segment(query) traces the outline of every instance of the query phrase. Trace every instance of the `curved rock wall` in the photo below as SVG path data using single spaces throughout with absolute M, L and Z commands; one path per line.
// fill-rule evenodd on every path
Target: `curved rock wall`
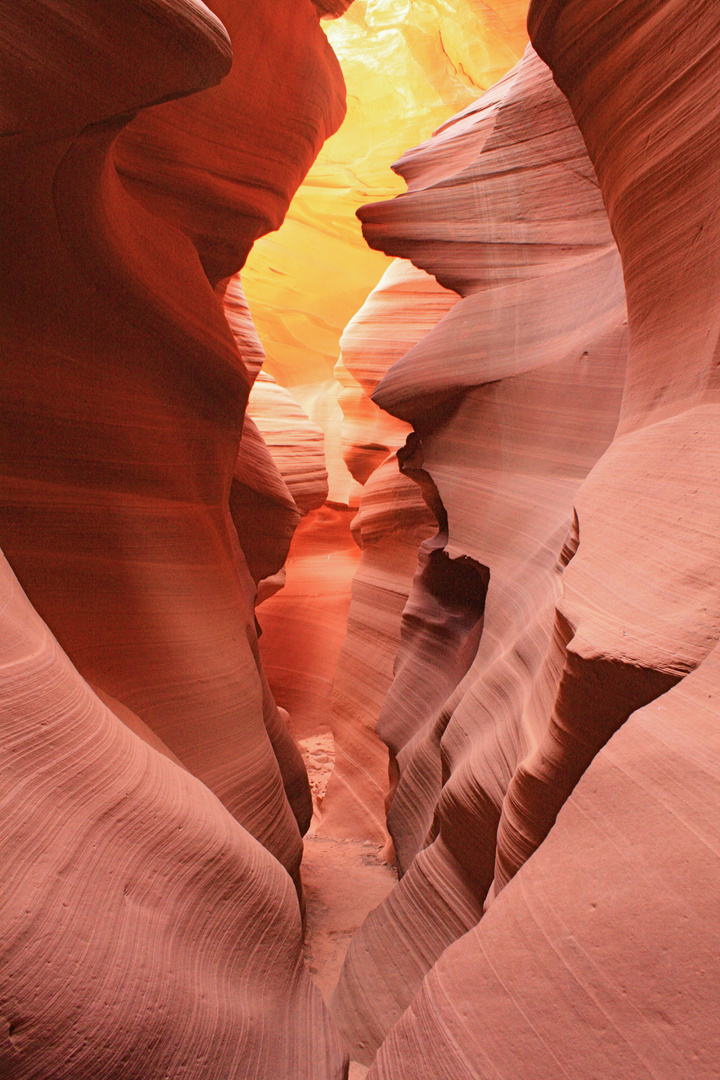
M 302 833 L 312 813 L 307 775 L 261 669 L 254 620 L 256 581 L 279 571 L 299 509 L 256 425 L 241 425 L 260 356 L 251 326 L 228 325 L 220 298 L 257 234 L 279 225 L 295 188 L 344 111 L 343 79 L 309 0 L 254 4 L 236 0 L 99 0 L 36 0 L 3 6 L 0 252 L 3 268 L 0 387 L 0 544 L 30 601 L 3 562 L 2 688 L 3 800 L 12 812 L 4 819 L 2 920 L 0 1074 L 15 1077 L 99 1078 L 319 1076 L 340 1080 L 344 1055 L 302 967 L 300 910 L 287 870 L 298 884 Z M 311 450 L 303 479 L 287 477 L 305 510 L 323 494 L 323 477 Z M 259 544 L 247 513 L 268 532 Z
M 396 891 L 368 919 L 351 949 L 333 1006 L 358 1055 L 368 1062 L 381 1042 L 371 1080 L 478 1080 L 493 1077 L 712 1077 L 720 1050 L 712 1004 L 720 989 L 715 922 L 707 904 L 720 885 L 716 830 L 720 793 L 717 763 L 718 515 L 716 258 L 720 16 L 715 5 L 534 0 L 528 17 L 531 38 L 567 97 L 571 111 L 531 55 L 473 109 L 401 163 L 409 195 L 363 212 L 366 236 L 385 250 L 411 258 L 465 296 L 431 334 L 392 369 L 375 394 L 378 403 L 412 424 L 421 437 L 405 461 L 448 514 L 444 549 L 456 564 L 470 558 L 490 572 L 479 646 L 464 676 L 439 708 L 433 704 L 438 650 L 444 642 L 452 660 L 463 645 L 452 611 L 423 580 L 433 552 L 427 547 L 405 615 L 396 675 L 378 728 L 398 758 L 400 778 L 388 818 L 405 873 Z M 489 166 L 512 125 L 535 114 L 530 138 L 517 140 L 525 163 L 510 175 L 476 166 L 473 136 Z M 623 373 L 617 257 L 588 224 L 600 225 L 604 204 L 619 251 L 627 294 L 629 352 Z M 475 372 L 484 358 L 496 381 L 475 390 Z M 545 170 L 525 157 L 546 138 Z M 528 303 L 524 318 L 512 318 L 519 295 Z M 596 170 L 588 168 L 574 119 Z M 494 190 L 503 191 L 491 214 L 486 211 Z M 531 246 L 517 259 L 518 238 Z M 582 179 L 587 197 L 570 191 Z
M 716 649 L 693 673 L 665 695 L 632 716 L 593 761 L 564 806 L 550 835 L 497 898 L 479 925 L 446 950 L 425 981 L 420 992 L 380 1050 L 368 1080 L 489 1080 L 503 1074 L 542 1080 L 560 1075 L 580 1080 L 643 1078 L 710 1080 L 716 1076 L 720 1045 L 716 1018 L 719 936 L 715 910 L 720 881 L 718 814 L 720 775 L 719 657 Z
M 276 860 L 239 825 L 206 786 L 184 768 L 141 721 L 120 704 L 108 709 L 82 678 L 29 603 L 6 561 L 0 556 L 0 739 L 2 743 L 0 853 L 5 871 L 0 882 L 1 943 L 0 954 L 0 1075 L 17 1080 L 160 1080 L 170 1075 L 181 1078 L 298 1076 L 306 1080 L 342 1080 L 346 1068 L 340 1044 L 302 962 L 300 915 L 293 883 Z
M 252 609 L 254 586 L 227 508 L 249 378 L 194 246 L 166 218 L 194 239 L 204 263 L 232 272 L 247 249 L 247 224 L 274 225 L 321 141 L 341 118 L 342 81 L 309 1 L 283 22 L 276 7 L 247 20 L 244 4 L 229 5 L 232 23 L 266 44 L 278 40 L 271 62 L 286 78 L 272 83 L 262 108 L 282 110 L 286 94 L 293 97 L 286 128 L 270 129 L 285 155 L 264 144 L 263 112 L 255 122 L 252 140 L 236 128 L 238 100 L 252 113 L 254 70 L 237 63 L 219 88 L 145 110 L 127 126 L 129 110 L 218 81 L 229 64 L 229 43 L 218 22 L 204 7 L 201 25 L 218 55 L 208 75 L 196 73 L 198 7 L 190 6 L 193 36 L 185 74 L 164 66 L 158 87 L 135 86 L 138 58 L 129 46 L 124 73 L 115 79 L 117 101 L 111 101 L 95 37 L 103 41 L 120 16 L 110 4 L 104 25 L 83 44 L 98 55 L 87 67 L 86 112 L 81 122 L 69 113 L 65 131 L 17 134 L 4 155 L 7 242 L 2 255 L 15 270 L 4 296 L 3 439 L 0 539 L 29 596 L 85 676 L 142 717 L 243 823 L 297 876 L 302 846 L 265 724 L 283 732 L 257 662 Z M 264 153 L 274 171 L 273 211 L 250 198 Z M 284 518 L 285 548 L 298 513 L 276 481 L 266 494 Z M 73 105 L 78 67 L 69 43 L 57 97 Z M 269 482 L 271 469 L 258 479 L 261 442 L 255 437 L 254 480 L 233 485 L 237 497 Z M 217 149 L 220 124 L 231 146 L 234 132 L 240 160 Z M 257 578 L 283 561 L 280 553 L 255 568 Z M 225 168 L 238 169 L 230 182 L 217 175 L 218 153 Z M 286 784 L 297 789 L 298 755 Z M 308 792 L 295 812 L 306 824 Z M 173 6 L 166 10 L 166 34 L 173 34 Z M 117 153 L 126 181 L 121 185 L 114 165 Z M 229 240 L 219 249 L 214 246 L 217 229 Z M 293 70 L 302 94 L 291 92 Z M 151 132 L 153 152 L 144 155 Z
M 324 803 L 319 833 L 386 843 L 385 815 L 388 778 L 388 752 L 374 733 L 385 695 L 392 681 L 394 661 L 400 638 L 400 618 L 409 593 L 420 543 L 434 533 L 435 520 L 418 487 L 398 470 L 396 453 L 412 428 L 379 408 L 370 396 L 393 363 L 422 338 L 458 300 L 457 295 L 437 284 L 435 279 L 406 260 L 395 260 L 343 333 L 336 376 L 344 388 L 339 399 L 343 412 L 342 438 L 345 462 L 354 478 L 364 486 L 352 532 L 363 554 L 353 580 L 346 636 L 339 656 L 333 688 L 332 721 L 336 759 Z
M 352 944 L 333 1006 L 356 1055 L 367 1062 L 445 947 L 477 923 L 495 875 L 496 839 L 508 788 L 538 746 L 555 765 L 543 814 L 528 806 L 530 822 L 537 833 L 551 826 L 554 799 L 575 783 L 586 763 L 584 741 L 598 749 L 624 717 L 611 712 L 559 739 L 555 703 L 564 663 L 564 626 L 556 612 L 564 566 L 575 552 L 573 501 L 582 481 L 612 440 L 620 409 L 627 345 L 622 272 L 594 174 L 567 103 L 544 65 L 530 49 L 519 66 L 486 95 L 397 165 L 410 184 L 408 194 L 361 211 L 369 241 L 413 259 L 464 296 L 432 330 L 391 368 L 374 395 L 376 402 L 415 426 L 401 457 L 401 469 L 419 483 L 440 527 L 437 536 L 425 543 L 403 619 L 394 680 L 383 706 L 377 731 L 388 745 L 398 776 L 388 818 L 403 877 L 397 889 L 369 918 Z M 403 956 L 389 965 L 388 953 Z
M 262 370 L 265 354 L 242 288 L 241 277 L 238 273 L 217 287 L 222 296 L 223 309 L 239 352 L 252 381 L 230 493 L 230 512 L 248 568 L 258 588 L 256 603 L 260 603 L 282 587 L 285 580 L 285 564 L 294 533 L 301 516 L 322 505 L 329 492 L 322 431 L 312 423 L 289 392 Z
M 264 653 L 289 706 L 302 678 L 294 730 L 317 739 L 316 761 L 336 759 L 318 829 L 331 837 L 383 840 L 385 803 L 402 880 L 356 934 L 330 1008 L 353 1057 L 371 1066 L 368 1080 L 495 1080 L 498 1076 L 712 1080 L 717 1074 L 720 753 L 717 695 L 720 612 L 718 201 L 720 11 L 702 0 L 533 0 L 528 21 L 534 45 L 510 73 L 396 165 L 408 192 L 360 213 L 371 246 L 399 257 L 346 330 L 335 382 L 322 374 L 335 315 L 285 303 L 278 365 L 309 341 L 319 342 L 314 373 L 292 380 L 350 469 L 332 491 L 363 493 L 350 540 L 346 507 L 328 506 L 322 432 L 269 374 L 238 275 L 256 237 L 277 227 L 316 153 L 344 115 L 343 79 L 318 19 L 342 15 L 347 0 L 97 0 L 3 1 L 0 84 L 0 313 L 0 654 L 0 946 L 0 1076 L 21 1080 L 280 1080 L 343 1080 L 348 1055 L 303 966 L 299 863 L 313 809 L 306 770 L 260 660 L 255 606 L 274 631 Z M 523 37 L 520 0 L 358 2 L 353 17 L 335 25 L 350 55 L 364 33 L 376 46 L 364 109 L 377 110 L 390 56 L 417 71 L 427 114 L 467 100 Z M 350 197 L 379 161 L 380 143 L 324 184 Z M 335 747 L 324 729 L 349 577 L 359 563 L 333 697 Z M 275 599 L 297 522 L 298 585 L 281 606 Z M 299 200 L 296 224 L 315 229 L 312 187 Z M 339 286 L 346 300 L 371 262 Z
M 298 192 L 282 229 L 255 245 L 244 278 L 253 313 L 268 354 L 268 369 L 283 385 L 292 387 L 306 412 L 326 431 L 332 500 L 356 506 L 359 492 L 343 466 L 339 436 L 342 414 L 337 402 L 341 388 L 333 376 L 343 330 L 388 267 L 388 259 L 364 245 L 355 212 L 368 199 L 388 198 L 403 188 L 388 166 L 409 145 L 428 137 L 432 130 L 470 102 L 519 59 L 527 41 L 525 23 L 527 0 L 355 0 L 344 18 L 323 25 L 342 64 L 348 90 L 348 116 L 337 135 L 327 142 Z

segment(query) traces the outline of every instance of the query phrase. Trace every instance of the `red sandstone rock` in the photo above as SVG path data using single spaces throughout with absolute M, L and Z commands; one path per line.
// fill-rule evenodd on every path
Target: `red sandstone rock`
M 343 352 L 335 373 L 345 388 L 339 399 L 344 414 L 342 431 L 345 462 L 355 478 L 365 486 L 352 531 L 363 553 L 355 577 L 345 640 L 339 657 L 333 692 L 332 723 L 337 761 L 324 799 L 320 834 L 386 843 L 385 814 L 388 768 L 387 751 L 374 732 L 384 697 L 392 680 L 394 659 L 400 639 L 400 618 L 411 586 L 419 544 L 433 533 L 435 521 L 416 485 L 399 471 L 394 451 L 404 443 L 411 427 L 377 407 L 370 397 L 389 368 L 457 303 L 458 295 L 442 288 L 432 277 L 405 260 L 396 260 L 344 331 L 341 343 Z
M 345 113 L 344 86 L 339 65 L 318 23 L 318 12 L 310 0 L 211 0 L 209 6 L 223 22 L 233 43 L 236 61 L 221 86 L 179 101 L 173 101 L 141 114 L 120 138 L 114 154 L 127 189 L 150 210 L 191 237 L 212 284 L 240 270 L 256 237 L 280 226 L 291 198 L 327 137 L 338 127 Z
M 331 691 L 350 600 L 350 583 L 357 568 L 359 552 L 349 533 L 349 524 L 354 512 L 344 508 L 326 505 L 307 513 L 296 530 L 287 565 L 287 584 L 282 592 L 266 601 L 258 611 L 258 619 L 263 631 L 260 643 L 264 666 L 278 702 L 291 715 L 293 732 L 300 739 L 329 732 Z
M 279 573 L 285 563 L 293 534 L 301 515 L 256 425 L 250 417 L 246 415 L 229 498 L 230 511 L 248 568 L 255 583 Z
M 243 292 L 239 273 L 217 288 L 222 294 L 223 308 L 239 352 L 252 382 L 230 493 L 230 511 L 249 570 L 258 587 L 258 603 L 281 588 L 284 580 L 283 569 L 293 534 L 301 515 L 322 505 L 328 492 L 322 431 L 312 423 L 289 393 L 261 370 L 265 355 Z
M 170 100 L 212 87 L 229 72 L 231 45 L 219 19 L 197 0 L 103 0 L 92 8 L 78 0 L 36 0 L 4 9 L 2 96 L 5 140 L 0 154 L 3 364 L 0 370 L 0 542 L 37 611 L 62 644 L 62 653 L 28 603 L 10 599 L 10 647 L 22 640 L 18 680 L 0 680 L 9 708 L 1 714 L 24 753 L 6 760 L 9 805 L 4 865 L 17 853 L 0 914 L 5 952 L 0 972 L 9 1027 L 1 1073 L 15 1077 L 125 1078 L 286 1075 L 341 1077 L 343 1058 L 301 968 L 298 902 L 282 864 L 298 883 L 302 830 L 310 824 L 310 792 L 302 761 L 273 700 L 260 661 L 254 624 L 255 577 L 278 565 L 296 507 L 256 428 L 248 424 L 238 457 L 243 412 L 259 356 L 248 338 L 246 367 L 213 285 L 238 269 L 253 235 L 278 223 L 303 172 L 342 113 L 342 79 L 310 3 L 216 5 L 249 52 L 219 89 L 178 102 Z M 229 504 L 234 477 L 256 513 L 259 499 L 276 529 L 257 549 L 242 552 Z M 154 747 L 147 751 L 91 693 L 84 679 Z M 114 877 L 125 866 L 130 890 L 115 890 Z M 284 122 L 266 126 L 270 112 Z
M 2 447 L 0 540 L 34 603 L 87 679 L 140 716 L 297 878 L 301 839 L 283 787 L 297 791 L 300 756 L 283 779 L 272 744 L 282 741 L 281 761 L 292 755 L 258 664 L 252 614 L 254 586 L 229 515 L 228 500 L 249 379 L 223 314 L 189 239 L 131 198 L 113 168 L 118 152 L 131 191 L 198 242 L 205 262 L 228 274 L 246 247 L 248 221 L 272 225 L 324 136 L 340 118 L 342 82 L 310 3 L 288 5 L 289 21 L 256 6 L 249 21 L 243 4 L 233 6 L 233 27 L 243 17 L 244 45 L 263 40 L 257 63 L 282 66 L 284 75 L 261 106 L 279 108 L 290 94 L 286 127 L 267 136 L 257 116 L 252 140 L 237 134 L 239 99 L 245 94 L 244 117 L 250 126 L 247 66 L 235 64 L 232 76 L 215 91 L 140 114 L 115 145 L 131 110 L 217 82 L 228 70 L 229 45 L 219 23 L 202 4 L 116 5 L 108 1 L 94 23 L 69 19 L 53 4 L 38 4 L 38 11 L 67 35 L 58 42 L 53 108 L 62 116 L 29 113 L 26 132 L 6 142 L 2 165 L 5 264 L 13 270 L 3 294 Z M 265 153 L 276 184 L 272 199 L 267 184 L 254 207 L 244 162 L 248 154 L 257 170 Z M 172 50 L 162 68 L 149 62 L 167 40 L 183 44 L 182 63 Z M 231 182 L 213 172 L 213 155 L 238 173 Z M 295 814 L 306 825 L 309 802 L 307 787 Z M 212 247 L 219 224 L 233 252 Z M 27 67 L 23 92 L 31 99 L 35 77 Z M 241 157 L 226 154 L 217 125 Z M 276 160 L 275 137 L 287 148 L 284 160 Z M 83 125 L 121 115 L 75 135 Z M 18 24 L 17 35 L 29 36 L 32 27 Z M 87 79 L 79 99 L 78 71 Z
M 626 349 L 624 293 L 620 265 L 590 162 L 568 106 L 542 63 L 530 50 L 516 70 L 406 161 L 412 161 L 411 193 L 361 212 L 371 242 L 409 256 L 467 295 L 388 372 L 375 393 L 376 402 L 414 425 L 417 432 L 401 456 L 403 470 L 421 485 L 439 523 L 438 536 L 425 544 L 403 619 L 395 676 L 377 727 L 397 764 L 397 782 L 388 819 L 404 878 L 386 902 L 370 915 L 351 947 L 333 1006 L 356 1057 L 367 1062 L 446 947 L 477 923 L 495 874 L 496 834 L 508 785 L 533 744 L 554 728 L 550 717 L 561 661 L 554 648 L 554 620 L 563 567 L 572 553 L 572 503 L 580 484 L 612 439 L 620 406 Z M 578 780 L 578 755 L 556 744 L 557 790 Z M 596 751 L 614 730 L 598 727 L 588 738 Z
M 720 657 L 716 649 L 687 680 L 631 717 L 597 756 L 564 806 L 550 835 L 500 895 L 478 926 L 448 949 L 425 981 L 419 994 L 381 1049 L 367 1080 L 493 1080 L 500 1075 L 540 1080 L 560 1075 L 582 1080 L 640 1078 L 714 1080 L 720 1053 L 717 1007 L 720 982 L 717 960 L 720 944 L 716 907 L 720 884 L 718 805 L 720 801 Z
M 443 786 L 428 841 L 386 906 L 371 916 L 345 973 L 346 994 L 370 981 L 362 947 L 378 955 L 415 909 L 432 925 L 405 952 L 406 969 L 433 940 L 432 922 L 465 912 L 470 932 L 445 950 L 377 1057 L 372 1080 L 477 1080 L 504 1075 L 544 1078 L 561 1072 L 578 1080 L 715 1076 L 719 1049 L 713 1004 L 720 990 L 715 923 L 707 902 L 718 890 L 717 650 L 720 601 L 718 458 L 716 243 L 720 212 L 714 180 L 718 155 L 720 10 L 714 5 L 534 0 L 529 32 L 567 96 L 588 148 L 623 261 L 631 344 L 618 432 L 611 446 L 573 496 L 574 519 L 559 570 L 552 639 L 537 654 L 542 635 L 493 659 L 489 638 L 496 562 L 488 560 L 491 572 L 485 626 L 478 655 L 486 672 L 480 679 L 465 678 L 433 724 L 444 770 L 434 781 Z M 425 438 L 426 466 L 436 480 L 452 526 L 454 505 L 463 543 L 481 551 L 487 539 L 446 495 L 460 489 L 434 447 L 444 429 L 457 426 L 469 395 L 454 416 Z M 493 879 L 478 926 L 483 886 L 454 895 L 471 868 L 462 848 L 483 867 L 478 840 L 497 832 L 496 857 L 484 860 L 484 884 Z M 534 673 L 524 699 L 519 741 L 505 722 L 521 667 Z M 386 1000 L 365 1011 L 374 1038 Z M 449 272 L 468 283 L 472 278 L 459 253 Z M 451 849 L 463 872 L 435 854 L 439 843 Z M 510 606 L 501 592 L 496 627 L 508 621 Z M 437 381 L 427 401 L 438 408 L 443 384 Z M 392 812 L 409 814 L 397 793 Z M 391 392 L 402 401 L 399 373 Z M 475 815 L 475 831 L 459 827 Z
M 345 388 L 339 399 L 343 412 L 343 456 L 352 475 L 362 484 L 391 452 L 402 446 L 411 429 L 409 425 L 377 407 L 370 397 L 391 366 L 426 335 L 458 300 L 457 294 L 441 287 L 433 277 L 406 260 L 397 260 L 391 265 L 366 302 L 346 327 L 341 340 L 342 353 L 335 375 Z
M 310 420 L 288 390 L 281 386 L 268 373 L 260 372 L 252 388 L 248 402 L 247 413 L 257 425 L 281 475 L 298 509 L 304 514 L 323 506 L 328 494 L 328 476 L 325 463 L 323 431 Z
M 336 18 L 344 13 L 353 1 L 351 0 L 312 0 L 322 17 Z
M 345 638 L 338 658 L 332 694 L 332 726 L 335 742 L 335 766 L 325 795 L 322 818 L 318 830 L 321 835 L 387 843 L 385 814 L 388 785 L 388 750 L 375 734 L 375 726 L 387 691 L 392 681 L 394 660 L 399 645 L 401 615 L 407 601 L 420 543 L 434 532 L 435 522 L 415 485 L 399 472 L 394 453 L 371 475 L 364 487 L 360 507 L 351 527 L 362 554 L 352 582 L 352 594 Z
M 712 237 L 720 228 L 715 172 L 720 143 L 717 129 L 720 101 L 716 78 L 720 12 L 708 6 L 665 6 L 637 0 L 621 12 L 605 5 L 535 3 L 530 20 L 532 32 L 571 104 L 594 163 L 623 262 L 631 345 L 619 427 L 615 441 L 577 496 L 576 509 L 580 539 L 577 554 L 564 577 L 565 595 L 557 610 L 568 653 L 552 719 L 565 736 L 581 740 L 574 750 L 580 760 L 589 760 L 586 736 L 568 717 L 595 711 L 597 724 L 614 698 L 618 718 L 697 666 L 715 646 L 720 615 L 720 566 L 715 539 L 720 529 L 718 489 L 717 289 L 710 259 L 717 258 Z M 510 786 L 499 831 L 495 891 L 502 887 L 542 839 L 562 799 L 548 795 L 559 783 L 547 738 L 534 747 Z M 710 68 L 697 70 L 697 36 L 703 39 Z M 620 101 L 633 101 L 633 124 L 627 124 Z M 686 118 L 680 139 L 675 118 L 679 112 Z M 579 50 L 576 35 L 580 30 L 586 40 Z M 613 86 L 610 93 L 598 93 L 598 86 Z
M 290 879 L 275 859 L 235 821 L 214 795 L 182 766 L 149 730 L 122 705 L 115 714 L 92 692 L 31 606 L 4 558 L 0 555 L 0 799 L 6 811 L 0 816 L 0 917 L 2 925 L 0 952 L 0 1075 L 17 1080 L 44 1078 L 79 1080 L 163 1080 L 170 1075 L 195 1080 L 210 1076 L 241 1080 L 264 1077 L 341 1080 L 344 1056 L 319 997 L 303 968 L 298 901 Z

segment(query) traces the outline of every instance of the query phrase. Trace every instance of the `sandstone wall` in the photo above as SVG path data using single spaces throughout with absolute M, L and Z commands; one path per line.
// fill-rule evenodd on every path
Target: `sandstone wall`
M 343 1076 L 344 1054 L 302 966 L 298 896 L 301 835 L 311 816 L 310 793 L 302 761 L 268 689 L 259 659 L 253 611 L 257 581 L 280 568 L 299 510 L 259 430 L 242 420 L 259 356 L 250 331 L 236 339 L 220 304 L 226 280 L 239 270 L 255 237 L 280 224 L 294 190 L 344 113 L 343 79 L 310 0 L 271 2 L 176 0 L 35 0 L 3 6 L 1 192 L 0 543 L 15 574 L 3 562 L 2 649 L 3 830 L 2 934 L 0 1074 L 10 1077 L 99 1078 Z M 316 502 L 324 481 L 314 465 L 294 491 Z
M 409 193 L 361 213 L 369 242 L 426 268 L 464 297 L 427 337 L 389 370 L 374 400 L 415 428 L 404 463 L 447 517 L 438 539 L 425 547 L 405 612 L 395 675 L 378 728 L 398 762 L 399 781 L 388 816 L 404 876 L 395 892 L 368 919 L 351 947 L 333 1007 L 357 1055 L 369 1063 L 379 1044 L 372 1080 L 497 1077 L 711 1077 L 719 1052 L 710 1002 L 720 985 L 706 898 L 717 893 L 719 867 L 712 835 L 720 801 L 715 755 L 718 610 L 717 311 L 715 257 L 719 15 L 712 5 L 534 0 L 529 17 L 530 36 L 551 72 L 529 51 L 519 68 L 400 164 Z

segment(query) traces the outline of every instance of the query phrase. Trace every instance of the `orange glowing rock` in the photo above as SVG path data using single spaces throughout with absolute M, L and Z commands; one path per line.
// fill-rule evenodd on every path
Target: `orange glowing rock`
M 333 375 L 344 327 L 361 306 L 390 263 L 386 257 L 367 249 L 354 213 L 363 203 L 397 194 L 403 186 L 388 165 L 496 81 L 520 56 L 527 40 L 525 21 L 528 0 L 461 0 L 450 7 L 445 0 L 426 0 L 422 5 L 405 0 L 355 0 L 343 17 L 323 26 L 341 63 L 348 91 L 348 116 L 340 131 L 328 141 L 298 192 L 281 230 L 255 244 L 243 277 L 253 315 L 268 356 L 267 370 L 286 386 L 302 385 L 300 403 L 329 436 L 328 462 L 332 498 L 342 502 L 360 497 L 342 465 L 340 392 Z

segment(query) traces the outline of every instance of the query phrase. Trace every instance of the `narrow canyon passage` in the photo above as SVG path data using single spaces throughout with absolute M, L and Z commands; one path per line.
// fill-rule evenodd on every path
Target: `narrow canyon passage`
M 383 855 L 383 844 L 350 836 L 323 836 L 323 804 L 335 760 L 332 708 L 332 691 L 348 617 L 352 581 L 361 554 L 350 532 L 350 523 L 356 511 L 326 505 L 308 514 L 296 529 L 286 564 L 287 580 L 284 588 L 256 609 L 261 627 L 260 650 L 275 701 L 289 713 L 290 730 L 302 751 L 313 797 L 313 820 L 304 841 L 302 872 L 307 922 L 305 942 L 308 968 L 326 1001 L 335 987 L 348 945 L 370 911 L 381 903 L 398 879 Z
M 720 5 L 714 0 L 87 0 L 0 0 L 0 834 L 0 1080 L 720 1080 L 720 89 Z

